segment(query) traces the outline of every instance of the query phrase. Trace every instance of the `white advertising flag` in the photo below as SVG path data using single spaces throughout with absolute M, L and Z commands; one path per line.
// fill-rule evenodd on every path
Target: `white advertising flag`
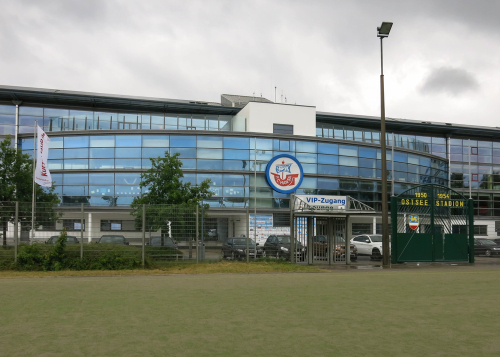
M 37 143 L 38 141 L 37 150 L 37 160 L 34 180 L 41 186 L 46 187 L 52 187 L 52 182 L 51 175 L 48 168 L 48 163 L 47 163 L 49 147 L 50 139 L 38 125 L 37 132 Z

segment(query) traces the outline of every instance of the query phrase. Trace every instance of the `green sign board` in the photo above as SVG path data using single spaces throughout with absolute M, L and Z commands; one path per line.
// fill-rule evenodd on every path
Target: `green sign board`
M 447 187 L 435 184 L 427 184 L 413 187 L 397 196 L 391 198 L 392 237 L 391 244 L 392 263 L 411 262 L 438 262 L 463 261 L 474 262 L 474 244 L 473 201 L 466 198 L 461 194 Z

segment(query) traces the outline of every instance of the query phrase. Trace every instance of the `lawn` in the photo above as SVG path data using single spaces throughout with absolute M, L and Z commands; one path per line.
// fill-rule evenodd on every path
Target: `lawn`
M 1 301 L 0 308 L 0 356 L 277 356 L 486 356 L 499 355 L 500 308 L 497 302 L 500 295 L 500 270 L 406 270 L 300 273 L 166 275 L 94 277 L 0 278 Z

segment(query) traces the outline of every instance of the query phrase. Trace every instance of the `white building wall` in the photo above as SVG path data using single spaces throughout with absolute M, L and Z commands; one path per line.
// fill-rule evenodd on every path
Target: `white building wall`
M 316 107 L 272 103 L 249 102 L 238 114 L 238 116 L 244 116 L 247 121 L 247 132 L 269 133 L 273 134 L 273 124 L 280 124 L 293 125 L 293 135 L 300 135 L 316 137 Z

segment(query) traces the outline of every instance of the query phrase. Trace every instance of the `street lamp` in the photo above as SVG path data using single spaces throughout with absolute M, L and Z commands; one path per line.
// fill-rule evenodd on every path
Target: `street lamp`
M 377 28 L 377 35 L 380 39 L 381 53 L 381 71 L 380 80 L 381 102 L 381 153 L 382 197 L 382 241 L 383 261 L 383 265 L 389 265 L 390 261 L 389 254 L 390 250 L 389 249 L 388 214 L 387 189 L 387 174 L 386 151 L 386 142 L 385 119 L 385 110 L 384 87 L 383 62 L 383 51 L 382 40 L 386 37 L 388 37 L 393 24 L 392 22 L 383 22 L 381 26 Z

